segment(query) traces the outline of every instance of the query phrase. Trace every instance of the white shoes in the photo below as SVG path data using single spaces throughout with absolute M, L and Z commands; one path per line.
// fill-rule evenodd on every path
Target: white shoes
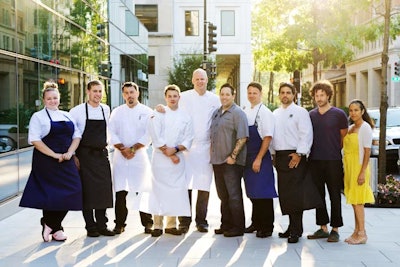
M 51 235 L 52 229 L 44 223 L 43 217 L 41 220 L 42 230 L 42 237 L 44 241 L 45 242 L 49 242 L 51 239 Z
M 67 237 L 63 231 L 61 230 L 60 230 L 56 232 L 52 235 L 54 241 L 61 241 L 61 242 L 66 240 L 67 238 Z

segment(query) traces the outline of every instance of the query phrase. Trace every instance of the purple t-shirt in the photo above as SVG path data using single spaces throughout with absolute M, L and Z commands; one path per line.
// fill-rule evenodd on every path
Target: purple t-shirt
M 315 108 L 309 112 L 313 127 L 313 143 L 310 154 L 309 158 L 313 160 L 342 160 L 341 149 L 341 137 L 340 130 L 348 128 L 348 120 L 346 115 L 344 111 L 340 109 L 335 107 L 331 107 L 328 111 L 323 114 L 318 113 L 318 108 Z

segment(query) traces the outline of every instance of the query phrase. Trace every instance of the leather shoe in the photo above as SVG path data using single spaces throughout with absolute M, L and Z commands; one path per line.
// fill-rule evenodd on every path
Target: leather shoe
M 223 233 L 225 237 L 232 237 L 243 236 L 244 234 L 243 232 L 237 231 L 226 231 Z
M 299 236 L 297 235 L 290 235 L 288 238 L 288 243 L 297 243 L 299 240 Z
M 225 231 L 223 229 L 219 228 L 220 229 L 216 229 L 215 228 L 214 233 L 218 235 L 220 234 L 223 234 Z
M 101 234 L 97 231 L 87 231 L 87 236 L 90 237 L 99 237 L 100 235 Z
M 107 236 L 115 236 L 115 232 L 112 231 L 106 228 L 104 229 L 98 230 L 98 232 L 100 235 Z
M 151 234 L 152 230 L 151 228 L 145 227 L 144 229 L 144 233 L 147 234 Z
M 166 234 L 179 235 L 183 234 L 182 233 L 179 229 L 175 228 L 166 228 L 165 231 Z
M 198 231 L 202 233 L 207 233 L 208 231 L 208 226 L 204 225 L 198 225 L 197 228 Z
M 256 228 L 252 223 L 249 227 L 245 228 L 244 234 L 245 233 L 253 233 L 253 232 L 258 230 Z
M 187 226 L 179 226 L 179 230 L 184 234 L 188 232 L 189 231 L 189 227 Z
M 260 238 L 264 238 L 272 236 L 272 232 L 262 231 L 264 230 L 258 230 L 256 234 L 256 237 Z
M 284 232 L 283 233 L 281 232 L 278 234 L 279 238 L 288 238 L 290 235 L 289 229 Z
M 163 230 L 159 229 L 155 229 L 151 231 L 151 236 L 154 237 L 158 237 L 162 235 L 163 234 Z
M 115 226 L 115 229 L 114 227 L 113 231 L 115 234 L 120 234 L 125 231 L 125 230 L 124 226 Z

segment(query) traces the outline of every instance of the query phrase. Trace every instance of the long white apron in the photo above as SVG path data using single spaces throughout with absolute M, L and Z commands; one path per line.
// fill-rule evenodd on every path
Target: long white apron
M 197 190 L 210 191 L 213 173 L 212 165 L 210 163 L 210 142 L 206 141 L 202 142 L 198 142 L 194 141 L 190 150 L 184 152 L 185 157 L 186 171 L 186 177 L 188 188 Z
M 190 216 L 191 214 L 188 194 L 185 176 L 185 162 L 182 153 L 175 154 L 180 158 L 180 162 L 174 165 L 170 158 L 165 156 L 159 149 L 154 149 L 152 159 L 153 181 L 152 188 L 152 192 L 149 197 L 148 208 L 144 210 L 154 215 L 179 216 Z
M 144 147 L 136 151 L 134 158 L 129 160 L 123 157 L 119 150 L 115 149 L 113 159 L 113 176 L 114 188 L 116 192 L 123 190 L 127 191 L 136 192 L 147 192 L 151 190 L 151 179 L 152 175 L 150 161 L 147 152 L 147 147 Z

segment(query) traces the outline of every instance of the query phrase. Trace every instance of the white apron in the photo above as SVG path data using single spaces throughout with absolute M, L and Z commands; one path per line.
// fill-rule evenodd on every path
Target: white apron
M 190 150 L 184 152 L 185 157 L 186 171 L 186 178 L 189 189 L 192 189 L 206 191 L 210 191 L 210 187 L 212 180 L 213 171 L 212 166 L 210 163 L 210 142 L 196 142 L 194 141 Z

